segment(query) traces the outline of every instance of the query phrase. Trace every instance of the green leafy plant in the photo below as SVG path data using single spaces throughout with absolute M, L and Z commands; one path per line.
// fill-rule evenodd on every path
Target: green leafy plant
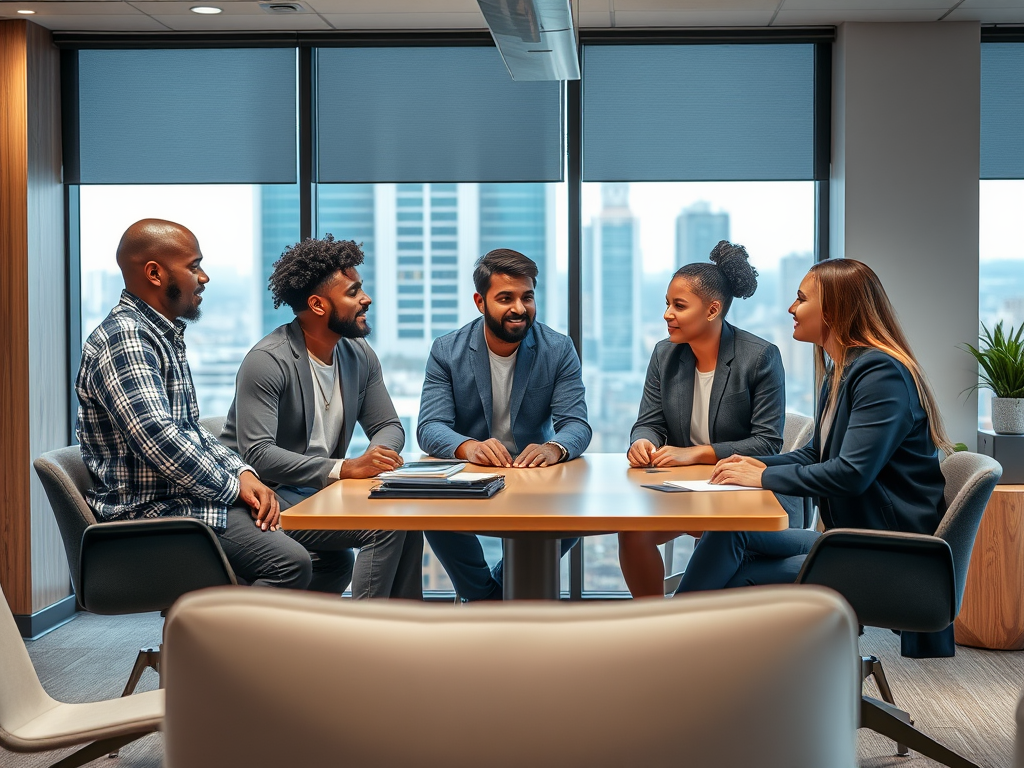
M 974 356 L 980 366 L 979 383 L 965 391 L 971 391 L 978 388 L 989 388 L 1000 398 L 1024 398 L 1024 324 L 1015 331 L 1011 326 L 1009 332 L 1004 333 L 1001 320 L 991 333 L 982 323 L 981 349 L 966 343 L 961 347 Z

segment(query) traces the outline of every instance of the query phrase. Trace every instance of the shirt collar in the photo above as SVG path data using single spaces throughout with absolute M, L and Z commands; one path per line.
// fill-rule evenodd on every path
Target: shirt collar
M 182 339 L 186 325 L 182 320 L 171 321 L 155 310 L 147 303 L 124 288 L 121 295 L 119 305 L 134 310 L 140 314 L 154 326 L 156 330 L 171 340 Z

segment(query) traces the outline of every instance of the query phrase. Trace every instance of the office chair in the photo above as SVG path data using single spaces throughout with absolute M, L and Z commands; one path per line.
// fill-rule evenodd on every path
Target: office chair
M 636 765 L 654 768 L 684 764 L 722 768 L 854 768 L 858 687 L 856 619 L 845 602 L 831 591 L 788 585 L 693 595 L 686 600 L 628 601 L 583 605 L 515 603 L 452 611 L 404 601 L 341 601 L 320 595 L 269 590 L 208 590 L 183 597 L 169 612 L 167 623 L 165 758 L 167 768 L 337 764 L 340 758 L 359 766 L 535 767 Z M 253 701 L 274 701 L 273 726 L 252 713 Z M 399 701 L 410 717 L 388 717 Z
M 156 611 L 164 612 L 184 593 L 205 587 L 237 584 L 236 578 L 212 530 L 199 520 L 185 517 L 145 519 L 99 523 L 85 500 L 85 494 L 93 485 L 93 479 L 76 445 L 47 452 L 35 460 L 34 465 L 53 510 L 64 545 L 74 590 L 80 609 L 103 615 L 116 615 Z M 122 695 L 132 694 L 145 669 L 152 668 L 160 674 L 160 648 L 145 648 L 140 650 Z
M 52 768 L 71 768 L 82 765 L 162 727 L 164 711 L 164 692 L 160 690 L 146 692 L 128 697 L 91 703 L 71 704 L 55 701 L 42 688 L 3 593 L 0 588 L 0 727 L 0 746 L 15 752 L 32 752 L 49 751 L 82 744 L 87 745 L 53 764 Z
M 796 583 L 827 586 L 839 592 L 852 605 L 860 624 L 910 632 L 936 632 L 948 628 L 959 612 L 975 536 L 990 495 L 1002 473 L 1000 465 L 990 457 L 961 451 L 945 458 L 940 465 L 946 481 L 944 495 L 948 508 L 934 536 L 858 529 L 834 529 L 823 534 L 810 549 Z M 975 764 L 914 729 L 910 714 L 896 707 L 879 658 L 871 656 L 861 658 L 862 677 L 874 677 L 883 701 L 862 695 L 861 725 L 897 741 L 897 755 L 908 755 L 908 747 L 951 768 L 978 768 Z
M 790 412 L 786 412 L 784 422 L 783 442 L 781 453 L 787 453 L 802 447 L 813 437 L 814 422 L 813 418 Z M 664 555 L 665 563 L 665 595 L 673 595 L 680 584 L 683 572 L 673 573 L 673 566 L 675 543 L 674 539 L 665 543 Z M 803 527 L 810 528 L 814 522 L 814 506 L 811 498 L 803 498 L 804 509 Z

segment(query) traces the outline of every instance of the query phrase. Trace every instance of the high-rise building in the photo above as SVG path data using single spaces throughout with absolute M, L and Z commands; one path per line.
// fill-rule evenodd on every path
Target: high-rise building
M 623 372 L 638 369 L 641 365 L 639 358 L 639 334 L 634 332 L 640 325 L 640 306 L 641 268 L 639 246 L 639 222 L 629 209 L 627 183 L 607 183 L 602 185 L 602 209 L 585 234 L 584 243 L 589 251 L 584 258 L 590 269 L 586 282 L 592 293 L 584 298 L 586 310 L 584 316 L 585 334 L 595 340 L 601 372 Z
M 351 240 L 360 245 L 365 257 L 363 264 L 358 268 L 364 289 L 373 298 L 377 287 L 376 274 L 375 199 L 374 184 L 324 184 L 317 187 L 317 220 L 318 236 L 323 237 L 329 233 L 339 240 Z
M 553 193 L 550 185 L 539 183 L 485 183 L 479 185 L 479 256 L 498 248 L 512 249 L 524 254 L 536 262 L 539 270 L 537 296 L 537 320 L 551 324 L 553 318 L 560 317 L 558 287 L 555 280 L 554 257 L 554 205 L 549 203 L 549 195 Z
M 722 240 L 730 240 L 730 218 L 728 212 L 712 212 L 710 204 L 705 201 L 699 201 L 683 209 L 676 219 L 676 268 L 695 262 L 706 261 L 712 249 Z
M 254 265 L 259 277 L 255 287 L 257 303 L 261 308 L 261 337 L 280 325 L 291 321 L 295 315 L 287 305 L 275 309 L 267 286 L 274 262 L 278 260 L 285 248 L 296 243 L 299 238 L 300 209 L 298 187 L 294 185 L 265 185 L 253 187 L 257 241 L 254 245 L 254 252 L 258 255 L 259 263 Z

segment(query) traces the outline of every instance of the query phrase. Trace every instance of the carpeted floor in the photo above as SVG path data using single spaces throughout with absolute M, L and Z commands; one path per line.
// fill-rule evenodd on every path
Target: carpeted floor
M 900 658 L 898 637 L 886 631 L 868 629 L 861 641 L 861 652 L 881 657 L 898 705 L 910 710 L 919 728 L 985 768 L 1005 768 L 1010 765 L 1014 735 L 1014 709 L 1024 685 L 1024 653 L 992 652 L 959 647 L 955 659 L 913 660 Z M 139 648 L 159 644 L 162 621 L 156 614 L 126 617 L 101 617 L 82 613 L 74 621 L 27 645 L 44 687 L 55 698 L 72 703 L 119 696 Z M 895 757 L 892 742 L 862 729 L 859 737 L 858 760 L 860 768 L 924 768 L 937 764 L 914 753 L 908 758 Z M 160 768 L 162 757 L 161 735 L 153 734 L 122 749 L 118 760 L 102 759 L 91 764 L 100 768 Z M 21 755 L 0 750 L 0 765 L 4 768 L 40 768 L 50 765 L 67 752 Z M 139 690 L 156 688 L 156 674 L 146 671 Z

